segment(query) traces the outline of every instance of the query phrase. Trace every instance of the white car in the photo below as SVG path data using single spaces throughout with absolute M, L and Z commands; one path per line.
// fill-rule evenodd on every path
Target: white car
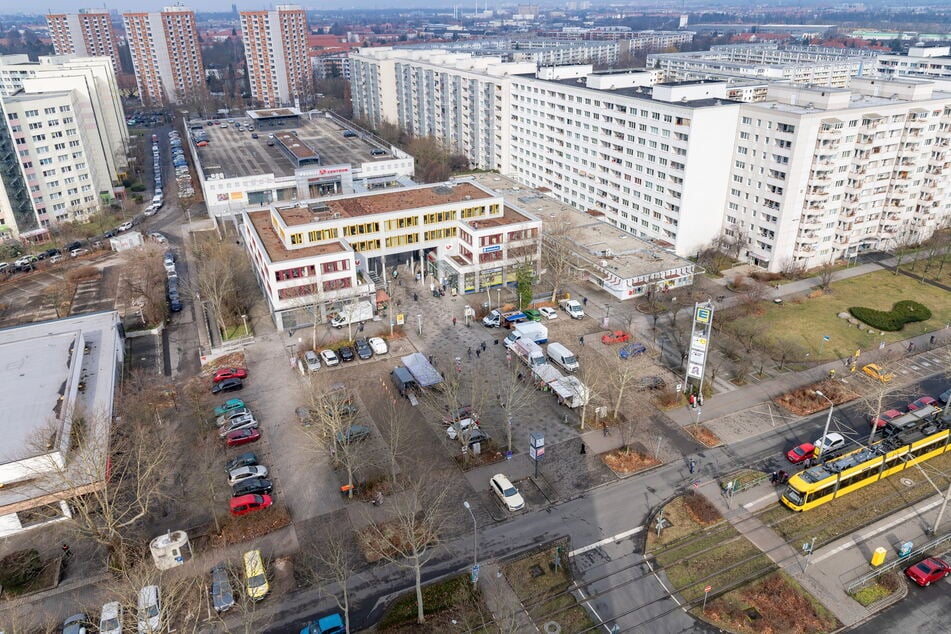
M 143 587 L 139 592 L 138 603 L 137 627 L 139 634 L 157 634 L 161 631 L 162 623 L 160 591 L 158 586 L 153 585 Z
M 518 490 L 504 474 L 496 474 L 490 480 L 490 487 L 510 511 L 517 511 L 524 508 L 524 500 Z
M 549 320 L 557 318 L 558 314 L 553 308 L 549 307 L 540 307 L 538 310 L 545 318 Z
M 16 260 L 13 264 L 17 267 L 25 267 L 37 261 L 37 257 L 32 255 L 25 255 Z
M 144 216 L 149 217 L 154 215 L 157 213 L 157 209 L 153 206 L 150 205 L 150 206 L 145 209 L 143 213 L 144 213 Z
M 838 449 L 844 446 L 846 439 L 839 433 L 832 432 L 827 434 L 823 437 L 818 439 L 813 443 L 817 454 L 821 454 L 827 452 Z
M 325 366 L 330 367 L 335 366 L 339 364 L 339 359 L 336 353 L 332 350 L 328 349 L 325 349 L 320 352 L 320 356 Z
M 59 254 L 51 256 L 48 260 L 50 264 L 56 264 L 63 260 L 63 256 Z
M 160 244 L 167 244 L 168 242 L 167 238 L 162 234 L 158 232 L 149 233 L 149 237 Z
M 388 351 L 388 347 L 386 342 L 383 338 L 379 337 L 372 337 L 367 340 L 374 354 L 378 355 L 382 354 L 386 354 Z
M 70 251 L 70 257 L 73 258 L 79 257 L 83 255 L 87 255 L 90 251 L 86 248 L 73 249 L 75 250 Z
M 259 426 L 258 421 L 250 414 L 245 414 L 245 415 L 227 420 L 220 428 L 219 435 L 223 438 L 232 432 L 240 430 Z
M 309 372 L 315 372 L 320 369 L 320 363 L 318 355 L 312 350 L 307 350 L 305 353 L 304 358 L 307 368 Z
M 117 226 L 117 231 L 121 232 L 130 230 L 133 226 L 133 222 L 131 221 L 127 221 Z
M 447 437 L 451 440 L 455 440 L 461 431 L 467 430 L 472 425 L 478 426 L 478 422 L 471 418 L 464 418 L 454 422 L 447 428 Z
M 117 602 L 110 602 L 103 605 L 100 612 L 99 630 L 100 634 L 122 634 L 122 606 Z
M 268 476 L 268 469 L 262 465 L 253 465 L 251 466 L 240 467 L 229 472 L 229 485 L 233 486 L 234 485 L 245 480 L 253 478 L 263 478 Z
M 240 408 L 233 409 L 216 418 L 216 424 L 219 428 L 232 420 L 246 416 L 252 416 L 252 413 L 250 409 L 246 407 L 238 407 Z

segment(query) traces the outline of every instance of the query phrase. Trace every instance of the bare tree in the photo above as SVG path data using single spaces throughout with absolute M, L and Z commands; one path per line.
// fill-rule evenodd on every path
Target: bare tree
M 556 301 L 558 293 L 562 286 L 569 278 L 576 265 L 573 261 L 573 249 L 571 242 L 576 227 L 567 213 L 545 222 L 542 245 L 541 258 L 541 264 L 546 272 L 546 277 L 552 285 L 552 292 L 551 301 Z
M 466 407 L 481 416 L 485 402 L 486 386 L 477 380 L 481 375 L 479 362 L 466 368 L 460 357 L 452 362 L 454 368 L 442 374 L 444 379 L 437 387 L 426 390 L 419 402 L 434 416 L 454 424 Z M 464 427 L 458 423 L 456 439 L 461 443 L 464 463 L 468 464 L 470 457 L 470 441 L 477 427 L 475 423 Z M 473 419 L 473 423 L 479 422 Z
M 420 464 L 407 472 L 413 474 L 406 478 L 404 490 L 393 498 L 391 518 L 383 522 L 371 522 L 364 531 L 367 547 L 377 556 L 398 566 L 413 570 L 417 603 L 417 623 L 425 623 L 422 589 L 422 570 L 435 554 L 435 550 L 443 538 L 441 534 L 448 517 L 446 505 L 450 479 L 444 474 L 435 473 Z
M 818 269 L 818 274 L 817 278 L 819 281 L 819 288 L 824 291 L 830 288 L 833 275 L 835 271 L 835 265 L 830 258 L 830 261 L 822 265 Z
M 612 416 L 613 420 L 619 420 L 619 415 L 625 394 L 634 384 L 639 376 L 643 374 L 641 358 L 621 359 L 616 353 L 611 360 L 606 364 L 609 368 L 609 379 L 615 395 Z
M 507 450 L 512 452 L 512 421 L 520 415 L 534 408 L 539 394 L 532 384 L 530 369 L 520 364 L 514 364 L 513 366 L 505 369 L 500 368 L 494 375 L 494 386 L 502 413 L 505 418 L 504 424 L 506 432 L 507 444 Z
M 778 370 L 784 369 L 785 363 L 790 360 L 805 358 L 806 352 L 805 348 L 798 342 L 792 339 L 780 336 L 776 336 L 767 341 L 767 347 L 774 361 L 778 362 Z
M 602 361 L 599 354 L 596 359 L 592 353 L 584 356 L 579 355 L 579 369 L 573 374 L 586 386 L 588 393 L 588 398 L 583 401 L 580 410 L 580 429 L 584 431 L 589 409 L 596 404 L 603 403 L 606 393 L 609 392 L 610 382 L 606 365 Z
M 207 302 L 214 314 L 214 319 L 222 334 L 227 332 L 228 326 L 241 322 L 241 315 L 248 313 L 254 298 L 258 293 L 251 269 L 244 251 L 238 246 L 230 242 L 222 242 L 208 235 L 195 240 L 193 248 L 195 256 L 202 264 L 183 287 L 197 301 Z
M 915 238 L 913 233 L 906 232 L 893 239 L 891 250 L 895 258 L 895 266 L 893 274 L 897 276 L 900 272 L 901 267 L 904 260 L 907 256 L 914 252 L 915 248 Z
M 313 446 L 320 451 L 328 451 L 333 458 L 335 466 L 344 468 L 349 494 L 351 498 L 356 484 L 355 471 L 364 462 L 362 437 L 358 436 L 355 417 L 357 413 L 351 392 L 342 384 L 328 385 L 326 375 L 310 374 L 305 384 L 305 398 L 308 405 L 303 429 Z
M 381 380 L 381 386 L 386 395 L 382 411 L 377 411 L 375 417 L 379 431 L 384 437 L 384 444 L 386 455 L 387 469 L 391 483 L 395 488 L 400 470 L 399 461 L 408 442 L 407 434 L 408 428 L 405 413 L 405 400 L 393 392 L 392 388 L 385 380 Z
M 301 549 L 303 556 L 303 573 L 310 582 L 321 586 L 321 594 L 333 597 L 344 619 L 345 631 L 350 632 L 351 581 L 357 570 L 358 560 L 352 541 L 347 539 L 352 533 L 348 531 L 338 531 L 325 533 L 322 539 L 314 541 L 312 545 Z M 326 587 L 330 586 L 331 592 Z
M 138 547 L 129 558 L 129 566 L 109 577 L 103 584 L 106 594 L 120 605 L 125 616 L 123 630 L 134 630 L 137 624 L 139 633 L 147 634 L 158 634 L 169 631 L 198 632 L 202 625 L 201 620 L 207 600 L 207 595 L 199 578 L 182 575 L 174 571 L 159 571 L 154 564 L 146 548 Z M 140 619 L 138 600 L 140 591 L 147 586 L 159 586 L 161 609 L 156 619 Z M 96 605 L 88 611 L 96 611 L 100 605 Z
M 168 308 L 165 300 L 166 294 L 166 275 L 162 261 L 164 249 L 155 242 L 122 252 L 122 289 L 134 303 L 137 300 L 141 302 L 141 314 L 144 325 L 163 323 L 168 315 Z

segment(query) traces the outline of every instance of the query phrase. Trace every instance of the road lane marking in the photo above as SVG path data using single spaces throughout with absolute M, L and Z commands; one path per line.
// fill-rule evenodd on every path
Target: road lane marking
M 579 548 L 569 552 L 567 556 L 571 557 L 582 554 L 589 551 L 614 542 L 620 541 L 628 537 L 636 534 L 642 531 L 644 527 L 640 526 L 617 534 L 611 537 L 606 538 L 599 541 Z
M 873 537 L 892 528 L 897 525 L 902 523 L 915 516 L 925 512 L 943 503 L 943 500 L 939 499 L 895 519 L 887 524 L 859 536 L 860 541 L 856 542 L 854 536 L 851 542 L 847 542 L 821 554 L 813 558 L 813 563 L 821 561 L 842 551 L 859 545 L 867 541 Z
M 753 507 L 761 503 L 770 499 L 775 500 L 777 494 L 774 492 L 763 496 L 762 497 L 747 503 L 743 505 L 743 509 L 749 510 Z

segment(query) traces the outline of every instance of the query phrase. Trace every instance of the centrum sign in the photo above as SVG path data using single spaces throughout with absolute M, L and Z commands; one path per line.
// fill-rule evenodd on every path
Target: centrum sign
M 340 167 L 338 168 L 322 168 L 317 171 L 317 175 L 322 176 L 341 174 L 345 173 L 349 171 L 349 167 Z

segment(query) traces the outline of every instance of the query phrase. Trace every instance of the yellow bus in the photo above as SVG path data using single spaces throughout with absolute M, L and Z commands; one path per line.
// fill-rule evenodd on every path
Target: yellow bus
M 795 511 L 805 511 L 847 494 L 951 450 L 951 432 L 946 421 L 935 421 L 885 438 L 868 447 L 855 450 L 803 471 L 791 477 L 781 499 L 783 504 Z

